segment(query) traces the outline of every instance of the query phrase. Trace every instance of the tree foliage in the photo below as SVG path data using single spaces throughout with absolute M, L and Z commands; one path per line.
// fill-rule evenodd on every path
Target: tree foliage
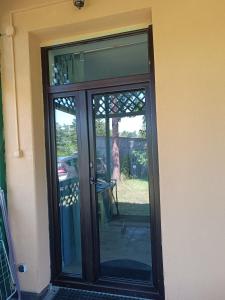
M 106 134 L 105 119 L 97 119 L 96 118 L 95 123 L 96 136 L 105 136 Z
M 57 156 L 68 156 L 72 155 L 78 151 L 77 139 L 76 128 L 76 121 L 74 120 L 72 124 L 73 125 L 61 125 L 58 123 L 56 123 L 56 136 L 57 152 Z

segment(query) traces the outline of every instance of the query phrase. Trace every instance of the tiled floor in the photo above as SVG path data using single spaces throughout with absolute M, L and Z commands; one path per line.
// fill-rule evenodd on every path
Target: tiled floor
M 101 262 L 116 259 L 127 259 L 136 261 L 147 264 L 151 266 L 151 258 L 150 235 L 150 229 L 149 222 L 141 222 L 138 220 L 133 220 L 128 216 L 123 216 L 119 217 L 114 217 L 113 220 L 100 226 L 100 242 Z
M 109 220 L 99 224 L 100 246 L 100 261 L 101 267 L 107 268 L 107 270 L 103 271 L 105 276 L 114 276 L 117 268 L 117 277 L 123 277 L 127 278 L 131 275 L 130 271 L 135 272 L 135 267 L 137 272 L 145 270 L 150 274 L 140 275 L 140 279 L 136 274 L 133 279 L 150 281 L 152 277 L 151 271 L 152 267 L 151 256 L 151 245 L 150 241 L 151 237 L 150 226 L 149 221 L 147 216 L 114 216 Z M 64 267 L 64 271 L 71 273 L 81 274 L 81 262 L 78 263 L 74 260 Z M 107 275 L 105 272 L 111 273 L 110 272 L 113 268 L 113 273 Z M 124 275 L 121 268 L 124 268 Z M 79 278 L 82 275 L 78 275 Z

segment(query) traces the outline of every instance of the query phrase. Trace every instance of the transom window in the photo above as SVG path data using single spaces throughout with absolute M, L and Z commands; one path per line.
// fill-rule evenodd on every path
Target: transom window
M 149 73 L 148 46 L 148 37 L 147 33 L 141 33 L 128 36 L 110 38 L 105 40 L 77 45 L 71 45 L 56 49 L 51 50 L 48 52 L 49 64 L 49 81 L 50 85 L 61 85 L 96 80 Z

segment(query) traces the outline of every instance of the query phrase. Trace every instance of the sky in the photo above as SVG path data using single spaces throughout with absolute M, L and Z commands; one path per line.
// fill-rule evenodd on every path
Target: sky
M 123 117 L 119 123 L 119 131 L 120 133 L 124 131 L 132 132 L 136 131 L 138 133 L 141 128 L 142 130 L 143 116 L 136 116 L 134 117 Z M 75 116 L 61 111 L 60 110 L 56 110 L 56 122 L 60 124 L 61 125 L 72 125 L 72 123 L 74 119 Z

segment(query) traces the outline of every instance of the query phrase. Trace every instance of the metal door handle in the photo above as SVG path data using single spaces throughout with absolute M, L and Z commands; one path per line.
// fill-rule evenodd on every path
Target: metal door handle
M 93 185 L 97 183 L 97 181 L 94 177 L 90 177 L 90 184 Z

